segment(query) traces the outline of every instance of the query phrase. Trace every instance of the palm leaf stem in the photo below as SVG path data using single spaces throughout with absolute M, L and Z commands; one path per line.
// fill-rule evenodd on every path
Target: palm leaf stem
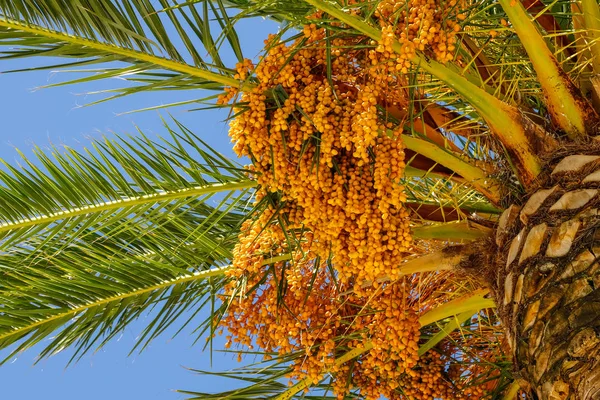
M 0 17 L 0 27 L 3 27 L 25 32 L 55 40 L 93 49 L 111 54 L 116 54 L 138 62 L 151 63 L 159 68 L 173 71 L 229 86 L 247 90 L 251 87 L 245 83 L 231 77 L 199 68 L 180 62 L 142 52 L 92 40 L 77 36 L 45 28 L 37 25 L 30 24 L 26 24 L 4 17 Z
M 473 311 L 466 311 L 466 312 L 456 315 L 441 328 L 439 332 L 432 337 L 425 343 L 421 345 L 418 351 L 418 355 L 421 356 L 423 355 L 446 337 L 455 330 L 463 323 L 468 320 L 473 316 Z
M 449 270 L 456 269 L 468 254 L 470 250 L 465 246 L 454 246 L 446 249 L 410 259 L 401 265 L 397 275 L 393 277 L 389 276 L 385 276 L 378 279 L 376 283 L 384 283 L 399 278 L 403 276 L 426 272 Z M 374 284 L 370 281 L 364 281 L 362 285 L 363 288 Z
M 496 307 L 493 298 L 488 298 L 485 296 L 489 293 L 489 289 L 478 289 L 463 296 L 450 301 L 429 311 L 419 318 L 419 323 L 424 326 L 443 320 L 454 315 L 457 315 L 474 310 L 473 314 L 478 311 L 483 309 Z
M 592 62 L 591 62 L 593 69 L 595 75 L 600 75 L 600 6 L 596 0 L 581 0 L 581 5 L 584 19 L 585 27 L 589 37 L 591 45 L 590 48 L 592 55 Z
M 559 23 L 552 13 L 552 7 L 545 5 L 541 0 L 523 0 L 523 5 L 532 16 L 536 12 L 535 18 L 536 22 L 549 34 L 553 34 L 562 32 L 562 29 Z M 572 43 L 568 35 L 562 34 L 554 35 L 554 40 L 556 40 L 559 48 L 559 51 L 564 52 L 566 57 L 573 54 L 571 53 L 574 48 L 571 47 Z
M 426 200 L 409 201 L 403 204 L 413 215 L 415 221 L 421 221 L 424 223 L 453 223 L 464 222 L 468 216 L 472 215 L 476 218 L 491 222 L 497 221 L 500 212 L 486 203 L 474 203 L 466 202 L 462 203 L 448 202 L 430 202 Z
M 437 224 L 415 227 L 412 231 L 413 237 L 423 239 L 430 240 L 471 241 L 490 235 L 492 229 L 468 222 L 452 222 L 450 223 Z
M 505 11 L 530 58 L 544 92 L 548 110 L 556 124 L 573 139 L 585 136 L 587 132 L 586 121 L 599 120 L 594 110 L 585 101 L 576 87 L 560 67 L 556 58 L 549 48 L 520 1 L 500 0 L 500 3 Z
M 511 384 L 505 393 L 503 397 L 503 400 L 513 400 L 517 398 L 518 390 L 519 392 L 520 387 L 519 383 L 515 380 Z
M 505 211 L 501 208 L 498 208 L 486 202 L 466 202 L 464 203 L 459 203 L 455 209 L 458 208 L 466 214 L 474 213 L 498 215 Z M 445 207 L 453 207 L 451 203 L 445 204 L 441 204 L 438 202 L 425 199 L 418 200 L 410 200 L 405 203 L 406 207 L 416 210 L 420 207 L 436 208 Z M 424 176 L 422 175 L 411 175 L 414 176 Z
M 109 201 L 83 207 L 76 207 L 62 211 L 31 218 L 19 220 L 11 223 L 0 224 L 0 232 L 2 232 L 30 227 L 35 225 L 46 224 L 82 215 L 96 213 L 109 210 L 113 210 L 146 204 L 150 204 L 183 198 L 194 197 L 225 191 L 241 190 L 251 188 L 257 185 L 257 181 L 247 180 L 224 183 L 216 183 L 174 191 L 165 191 L 139 196 L 123 198 L 118 200 Z
M 485 171 L 463 160 L 447 151 L 442 150 L 438 145 L 428 141 L 405 135 L 403 135 L 402 139 L 407 149 L 412 150 L 450 169 L 462 177 L 491 201 L 496 204 L 500 201 L 500 185 L 493 179 L 489 177 Z
M 541 171 L 541 162 L 539 154 L 553 149 L 557 144 L 555 140 L 539 127 L 526 119 L 517 108 L 511 106 L 501 101 L 442 64 L 430 59 L 424 55 L 417 53 L 411 58 L 413 63 L 442 81 L 466 99 L 479 113 L 486 121 L 497 138 L 502 142 L 514 163 L 517 170 L 517 174 L 522 183 L 527 186 L 531 184 L 535 178 Z M 381 31 L 358 18 L 346 12 L 334 3 L 318 0 L 303 0 L 316 8 L 331 15 L 335 18 L 374 40 L 381 41 L 382 36 Z M 395 39 L 391 48 L 398 53 L 403 53 L 403 46 Z M 545 147 L 539 150 L 535 148 L 535 143 L 539 143 Z

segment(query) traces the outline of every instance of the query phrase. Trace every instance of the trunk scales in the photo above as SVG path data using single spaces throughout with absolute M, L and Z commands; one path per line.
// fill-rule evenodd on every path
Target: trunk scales
M 516 372 L 524 387 L 530 386 L 533 398 L 559 400 L 567 399 L 588 400 L 600 400 L 600 140 L 591 140 L 584 150 L 572 151 L 550 163 L 538 188 L 534 190 L 522 207 L 511 205 L 500 218 L 496 239 L 499 251 L 494 262 L 494 273 L 488 277 L 493 290 L 500 315 L 505 326 L 513 353 Z

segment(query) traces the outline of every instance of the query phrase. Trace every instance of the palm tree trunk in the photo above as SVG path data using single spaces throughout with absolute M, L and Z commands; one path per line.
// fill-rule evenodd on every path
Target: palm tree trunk
M 544 176 L 540 178 L 541 185 L 532 193 L 522 207 L 510 206 L 501 217 L 496 238 L 498 249 L 493 271 L 487 277 L 495 294 L 497 306 L 506 329 L 513 353 L 517 377 L 540 399 L 600 399 L 600 240 L 600 141 L 591 140 L 583 148 L 567 150 L 553 161 Z

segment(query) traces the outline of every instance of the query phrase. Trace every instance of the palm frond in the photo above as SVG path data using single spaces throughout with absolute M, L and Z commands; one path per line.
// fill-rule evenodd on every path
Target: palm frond
M 246 178 L 241 168 L 205 145 L 200 139 L 176 121 L 177 131 L 165 124 L 171 140 L 153 141 L 142 135 L 135 138 L 97 141 L 92 143 L 94 151 L 78 152 L 72 149 L 52 149 L 53 157 L 37 149 L 38 163 L 25 159 L 26 168 L 9 167 L 0 173 L 1 230 L 0 253 L 0 305 L 0 349 L 19 342 L 7 358 L 55 334 L 40 356 L 53 354 L 68 346 L 76 346 L 74 358 L 116 336 L 130 322 L 155 306 L 157 313 L 140 337 L 142 347 L 176 320 L 184 311 L 214 299 L 224 281 L 222 266 L 230 260 L 240 224 L 245 217 L 249 191 L 255 184 Z
M 201 7 L 172 8 L 172 3 L 166 0 L 160 0 L 157 8 L 150 0 L 130 0 L 101 2 L 85 0 L 67 0 L 30 2 L 25 0 L 0 2 L 0 46 L 4 47 L 0 54 L 0 59 L 11 59 L 36 56 L 58 57 L 67 59 L 65 63 L 33 68 L 31 70 L 49 68 L 60 69 L 100 64 L 100 68 L 89 70 L 86 78 L 63 82 L 64 84 L 118 77 L 131 83 L 111 96 L 121 96 L 146 90 L 171 89 L 206 89 L 220 91 L 226 86 L 239 86 L 239 81 L 233 78 L 235 71 L 227 67 L 222 58 L 227 54 L 241 62 L 243 56 L 238 37 L 225 8 L 208 2 Z M 214 33 L 213 19 L 220 22 L 219 29 Z M 200 56 L 203 49 L 208 56 Z M 215 38 L 215 33 L 224 39 Z
M 43 237 L 62 237 L 64 241 L 77 225 L 84 221 L 87 228 L 100 221 L 104 228 L 116 224 L 122 232 L 135 221 L 128 217 L 132 211 L 144 210 L 145 214 L 135 212 L 151 226 L 154 218 L 162 218 L 159 212 L 151 208 L 156 204 L 176 204 L 172 211 L 186 206 L 190 198 L 202 198 L 207 201 L 214 193 L 252 188 L 256 185 L 244 175 L 244 170 L 204 144 L 201 139 L 178 123 L 179 132 L 173 130 L 165 124 L 173 141 L 152 141 L 141 133 L 139 137 L 108 139 L 92 142 L 93 151 L 79 152 L 66 147 L 62 153 L 57 147 L 50 150 L 52 157 L 39 148 L 35 149 L 41 168 L 23 156 L 24 167 L 17 168 L 5 162 L 6 171 L 0 171 L 0 182 L 3 187 L 0 193 L 2 212 L 0 216 L 0 231 L 3 240 L 0 244 L 0 251 L 9 251 L 14 243 L 24 241 L 34 235 L 39 239 Z
M 294 25 L 305 21 L 305 17 L 312 11 L 312 7 L 301 1 L 295 0 L 222 0 L 217 3 L 226 7 L 234 9 L 240 13 L 235 16 L 236 19 L 244 18 L 263 17 L 270 18 L 276 21 Z M 182 3 L 177 7 L 192 6 L 195 4 L 212 2 L 214 0 L 190 0 Z
M 261 361 L 227 371 L 215 372 L 193 369 L 191 371 L 198 374 L 213 376 L 222 379 L 230 385 L 234 382 L 246 383 L 249 385 L 217 393 L 203 392 L 187 390 L 178 390 L 178 392 L 192 397 L 185 397 L 189 400 L 209 399 L 219 400 L 268 399 L 279 400 L 286 398 L 325 400 L 337 398 L 332 391 L 332 381 L 327 379 L 305 386 L 311 390 L 306 392 L 301 390 L 292 392 L 286 381 L 286 376 L 292 372 L 290 362 L 298 358 L 305 357 L 303 352 L 274 357 L 270 354 L 259 352 L 240 352 L 248 357 L 263 358 Z M 356 393 L 351 392 L 344 398 L 349 399 L 358 399 L 363 398 Z
M 258 352 L 245 354 L 259 358 L 267 356 L 268 360 L 265 360 L 228 371 L 214 372 L 192 369 L 190 371 L 204 375 L 209 375 L 228 380 L 228 384 L 235 380 L 249 385 L 217 393 L 213 393 L 192 391 L 178 390 L 178 392 L 189 396 L 188 399 L 230 399 L 232 400 L 273 398 L 286 390 L 287 386 L 284 382 L 285 376 L 291 372 L 289 362 L 298 357 L 302 357 L 302 354 L 292 354 L 284 356 L 278 356 L 274 358 L 269 354 Z

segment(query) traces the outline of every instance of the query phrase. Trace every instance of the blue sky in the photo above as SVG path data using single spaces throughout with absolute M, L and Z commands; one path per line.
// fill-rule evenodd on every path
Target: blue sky
M 87 355 L 78 363 L 65 369 L 71 353 L 67 350 L 63 353 L 34 365 L 38 348 L 33 348 L 0 367 L 0 382 L 3 398 L 28 400 L 41 398 L 68 400 L 84 398 L 88 400 L 105 399 L 178 399 L 184 397 L 171 391 L 178 389 L 205 391 L 225 391 L 231 383 L 193 374 L 184 368 L 225 370 L 238 366 L 235 355 L 214 353 L 212 368 L 208 353 L 203 353 L 201 344 L 193 346 L 194 337 L 189 330 L 172 339 L 173 329 L 157 339 L 141 354 L 127 356 L 144 324 L 143 319 L 131 325 L 120 338 L 96 353 Z M 64 144 L 78 148 L 83 148 L 90 138 L 97 138 L 111 132 L 136 134 L 135 125 L 151 137 L 162 134 L 160 116 L 168 117 L 167 112 L 151 111 L 118 116 L 121 112 L 182 100 L 202 97 L 204 93 L 182 92 L 144 93 L 88 107 L 79 106 L 96 99 L 82 93 L 104 89 L 116 83 L 108 81 L 40 90 L 31 90 L 40 86 L 61 81 L 64 77 L 45 71 L 14 74 L 0 74 L 0 86 L 3 92 L 0 114 L 0 157 L 12 164 L 18 160 L 15 147 L 30 155 L 33 143 L 42 147 L 52 144 Z M 221 152 L 231 155 L 230 144 L 224 119 L 227 114 L 217 111 L 187 112 L 183 109 L 171 109 L 167 111 Z M 260 18 L 240 24 L 239 29 L 245 56 L 251 58 L 256 56 L 266 36 L 277 29 L 276 25 Z M 17 61 L 0 63 L 0 71 L 37 65 L 45 60 L 25 59 Z

